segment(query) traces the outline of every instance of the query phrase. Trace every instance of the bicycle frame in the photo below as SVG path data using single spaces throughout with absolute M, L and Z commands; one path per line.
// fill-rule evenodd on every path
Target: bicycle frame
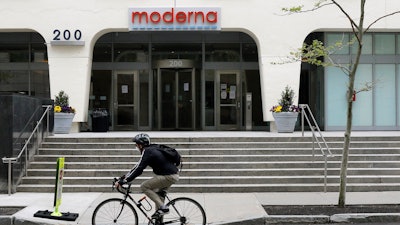
M 136 207 L 137 208 L 138 208 L 147 219 L 149 221 L 153 224 L 154 224 L 151 218 L 146 212 L 144 208 L 141 207 L 143 206 L 141 202 L 146 199 L 146 196 L 143 197 L 136 202 L 134 198 L 130 195 L 131 191 L 130 192 L 131 184 L 129 184 L 127 188 L 125 188 L 121 186 L 118 188 L 116 188 L 118 192 L 119 192 L 124 195 L 123 200 L 123 201 L 127 201 L 128 198 L 133 202 Z M 121 211 L 122 213 L 122 209 L 123 209 L 122 207 Z
M 117 191 L 124 195 L 123 200 L 123 201 L 127 201 L 128 198 L 133 202 L 136 207 L 137 208 L 138 208 L 147 219 L 150 223 L 154 225 L 158 223 L 163 222 L 164 224 L 170 224 L 168 223 L 178 222 L 176 221 L 169 221 L 165 222 L 161 221 L 164 219 L 161 217 L 160 218 L 153 221 L 153 219 L 145 212 L 147 211 L 144 207 L 146 206 L 143 206 L 142 201 L 146 199 L 147 197 L 148 196 L 143 196 L 142 198 L 137 201 L 130 195 L 131 191 L 130 192 L 131 184 L 128 184 L 128 187 L 124 188 L 126 187 L 121 186 L 117 188 L 116 187 Z M 177 214 L 181 217 L 180 212 L 175 208 L 174 204 L 171 204 Z M 165 197 L 168 202 L 172 201 L 170 200 L 165 191 Z M 121 213 L 123 210 L 123 206 L 121 209 Z

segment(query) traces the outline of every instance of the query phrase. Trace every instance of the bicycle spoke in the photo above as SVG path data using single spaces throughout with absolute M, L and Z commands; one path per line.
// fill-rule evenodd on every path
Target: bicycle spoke
M 200 205 L 195 201 L 191 199 L 187 198 L 180 198 L 173 200 L 168 204 L 170 209 L 170 213 L 164 216 L 164 222 L 165 224 L 198 225 L 203 225 L 206 223 L 206 219 L 204 211 Z
M 110 199 L 101 203 L 95 210 L 93 214 L 92 221 L 92 225 L 110 225 L 108 224 L 117 225 L 137 225 L 137 215 L 135 210 L 134 212 L 133 206 L 126 202 L 122 203 L 120 199 Z

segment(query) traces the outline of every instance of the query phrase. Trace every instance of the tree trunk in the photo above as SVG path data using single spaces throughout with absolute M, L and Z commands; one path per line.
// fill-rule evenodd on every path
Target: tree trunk
M 354 89 L 354 84 L 355 78 L 361 55 L 363 43 L 362 44 L 364 31 L 363 25 L 364 21 L 364 12 L 365 12 L 364 8 L 366 0 L 361 0 L 360 17 L 358 26 L 355 31 L 353 26 L 353 32 L 357 39 L 358 49 L 357 47 L 357 52 L 354 64 L 352 66 L 351 71 L 349 75 L 349 81 L 347 95 L 347 120 L 346 129 L 344 137 L 344 145 L 343 150 L 341 167 L 340 176 L 340 185 L 338 207 L 345 207 L 346 201 L 347 172 L 349 151 L 351 141 L 352 121 L 352 109 L 353 103 L 352 96 Z

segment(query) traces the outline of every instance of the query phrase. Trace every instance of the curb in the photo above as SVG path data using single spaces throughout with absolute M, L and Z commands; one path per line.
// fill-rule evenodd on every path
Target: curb
M 261 225 L 265 224 L 265 217 L 257 217 L 259 218 L 248 219 L 237 221 L 226 222 L 216 223 L 212 223 L 212 225 Z
M 357 214 L 338 214 L 332 215 L 330 221 L 333 222 L 337 223 L 342 222 L 363 223 L 378 222 L 400 222 L 400 213 L 359 213 Z
M 291 223 L 289 224 L 302 223 L 309 223 L 316 224 L 329 223 L 330 221 L 330 216 L 322 215 L 273 215 L 269 216 L 265 216 L 265 224 L 286 224 Z
M 323 215 L 269 215 L 265 217 L 265 224 L 285 224 L 289 223 L 294 224 L 299 223 L 297 224 L 308 223 L 318 224 L 331 223 L 360 223 L 383 222 L 400 222 L 400 213 L 358 213 L 356 214 L 335 214 L 331 216 Z
M 0 215 L 0 224 L 9 225 L 13 225 L 14 217 L 12 216 L 8 216 Z

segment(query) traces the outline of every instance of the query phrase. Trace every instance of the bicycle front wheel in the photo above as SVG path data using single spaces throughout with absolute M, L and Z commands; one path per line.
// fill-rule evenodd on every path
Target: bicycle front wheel
M 167 205 L 169 208 L 169 213 L 164 216 L 164 224 L 197 225 L 206 225 L 206 215 L 204 210 L 200 204 L 194 200 L 189 198 L 184 197 L 180 197 L 170 201 Z
M 119 225 L 138 225 L 138 218 L 137 213 L 133 206 L 128 202 L 122 199 L 115 198 L 111 198 L 104 201 L 99 204 L 95 209 L 92 216 L 92 225 L 108 225 L 112 224 Z

